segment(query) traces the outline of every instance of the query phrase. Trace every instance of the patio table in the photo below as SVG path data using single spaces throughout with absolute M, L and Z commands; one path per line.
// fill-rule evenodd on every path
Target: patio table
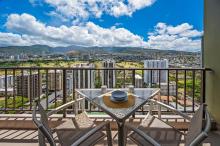
M 86 100 L 90 101 L 91 103 L 95 105 L 101 109 L 106 113 L 116 120 L 118 127 L 118 144 L 119 146 L 123 146 L 125 145 L 125 141 L 124 128 L 125 120 L 129 118 L 132 115 L 141 107 L 147 103 L 149 99 L 157 95 L 160 96 L 160 89 L 156 88 L 134 88 L 134 92 L 132 93 L 135 98 L 135 101 L 133 105 L 127 108 L 111 108 L 106 105 L 103 100 L 103 96 L 107 93 L 115 90 L 117 89 L 110 89 L 108 88 L 106 93 L 102 93 L 101 90 L 102 89 L 77 89 L 76 92 L 78 95 L 83 96 L 84 96 Z M 128 89 L 125 88 L 121 89 L 120 90 L 129 92 L 128 91 Z

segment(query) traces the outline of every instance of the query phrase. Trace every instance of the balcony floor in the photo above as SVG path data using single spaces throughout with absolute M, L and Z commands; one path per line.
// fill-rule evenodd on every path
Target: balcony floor
M 37 131 L 31 120 L 31 115 L 27 115 L 23 116 L 19 115 L 14 115 L 11 117 L 6 117 L 0 116 L 0 146 L 38 146 L 38 140 Z M 97 124 L 106 120 L 111 120 L 112 136 L 114 138 L 113 143 L 113 145 L 117 146 L 117 126 L 115 122 L 108 117 L 102 116 L 91 117 Z M 220 141 L 220 131 L 214 131 L 210 132 L 209 136 L 206 140 L 203 145 L 206 146 L 215 146 L 219 145 Z M 136 116 L 136 118 L 127 122 L 131 123 L 135 126 L 137 126 L 142 121 L 143 117 L 141 116 Z M 128 139 L 127 144 L 127 146 L 131 146 L 135 145 L 132 141 Z M 99 146 L 107 145 L 106 140 L 103 141 L 96 145 Z M 53 121 L 49 124 L 53 127 L 54 125 L 54 121 L 56 121 L 57 117 L 55 118 L 50 118 L 52 119 L 49 121 Z M 186 126 L 186 125 L 182 124 L 184 125 L 180 126 L 182 128 Z M 168 118 L 169 120 L 170 122 L 170 118 Z

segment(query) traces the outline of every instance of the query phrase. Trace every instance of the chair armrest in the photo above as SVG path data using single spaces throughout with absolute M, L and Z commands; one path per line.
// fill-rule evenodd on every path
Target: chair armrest
M 191 118 L 191 117 L 186 114 L 185 114 L 182 112 L 170 106 L 159 101 L 158 101 L 151 99 L 150 100 L 150 101 L 159 105 L 168 109 L 177 114 L 181 116 L 185 119 L 189 120 L 190 122 Z
M 73 100 L 62 105 L 54 109 L 47 113 L 48 117 L 58 112 L 67 108 L 72 105 L 76 102 L 78 102 L 82 100 L 84 100 L 84 98 L 80 98 L 76 100 Z
M 110 127 L 109 124 L 110 126 L 110 122 L 106 122 L 102 123 L 95 127 L 87 133 L 72 144 L 71 146 L 78 146 L 83 142 L 93 135 L 95 133 L 100 130 L 104 127 L 106 126 L 106 128 Z
M 146 134 L 142 131 L 130 125 L 126 124 L 125 125 L 127 128 L 132 130 L 144 139 L 150 143 L 155 146 L 162 146 L 152 138 Z

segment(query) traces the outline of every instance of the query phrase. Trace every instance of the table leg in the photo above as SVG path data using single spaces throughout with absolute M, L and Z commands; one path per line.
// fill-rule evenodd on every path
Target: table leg
M 124 122 L 117 122 L 118 126 L 118 145 L 121 146 L 125 146 L 125 140 L 126 136 L 124 134 Z

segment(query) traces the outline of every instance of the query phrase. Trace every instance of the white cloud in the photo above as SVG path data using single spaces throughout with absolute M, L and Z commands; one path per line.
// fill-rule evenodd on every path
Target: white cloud
M 31 15 L 27 14 L 20 14 L 22 15 L 15 14 L 11 14 L 8 18 L 6 24 L 8 31 L 12 32 L 10 37 L 13 39 L 15 35 L 18 40 L 23 44 L 41 44 L 53 46 L 62 46 L 62 45 L 66 46 L 76 44 L 76 45 L 95 46 L 140 46 L 144 47 L 145 43 L 141 37 L 132 33 L 126 29 L 113 27 L 109 28 L 103 28 L 91 22 L 87 22 L 85 25 L 79 26 L 74 26 L 68 27 L 64 25 L 58 27 L 48 26 L 39 21 L 37 21 L 35 17 Z M 5 40 L 0 39 L 0 44 L 4 44 Z M 11 45 L 15 45 L 19 44 L 11 41 Z M 3 36 L 7 34 L 2 33 Z M 8 41 L 6 44 L 10 45 Z
M 87 20 L 89 17 L 93 17 L 100 18 L 104 13 L 115 17 L 126 16 L 131 16 L 134 12 L 143 8 L 151 6 L 156 0 L 45 0 L 45 2 L 55 8 L 55 12 L 75 22 Z
M 129 3 L 130 7 L 134 9 L 134 10 L 138 10 L 148 6 L 150 6 L 157 0 L 128 0 L 128 5 Z
M 0 46 L 19 45 L 30 45 L 39 44 L 53 46 L 66 46 L 73 45 L 96 46 L 115 46 L 138 47 L 142 47 L 154 49 L 169 50 L 197 51 L 201 50 L 201 37 L 204 33 L 195 29 L 194 29 L 192 25 L 185 23 L 175 26 L 168 25 L 164 23 L 158 23 L 155 27 L 153 32 L 148 33 L 148 40 L 144 41 L 142 37 L 134 34 L 128 30 L 124 28 L 119 28 L 115 26 L 108 28 L 103 28 L 97 25 L 92 22 L 88 22 L 83 25 L 78 26 L 74 25 L 68 27 L 64 25 L 57 27 L 47 25 L 37 20 L 34 16 L 25 13 L 20 15 L 16 14 L 10 14 L 5 25 L 9 33 L 0 32 Z
M 42 6 L 43 4 L 43 0 L 29 0 L 30 4 L 35 7 L 36 6 Z
M 188 24 L 189 23 L 185 23 L 175 26 L 168 25 L 164 23 L 159 23 L 155 26 L 155 30 L 152 32 L 148 33 L 148 39 L 147 43 L 149 47 L 153 49 L 170 50 L 174 50 L 193 51 L 197 51 L 201 50 L 201 37 L 203 34 L 203 32 L 193 29 L 193 26 Z
M 0 32 L 0 46 L 9 46 L 13 44 L 13 45 L 20 46 L 31 45 L 28 41 L 24 40 L 26 39 L 21 37 L 23 36 L 17 34 L 9 33 L 4 33 Z

